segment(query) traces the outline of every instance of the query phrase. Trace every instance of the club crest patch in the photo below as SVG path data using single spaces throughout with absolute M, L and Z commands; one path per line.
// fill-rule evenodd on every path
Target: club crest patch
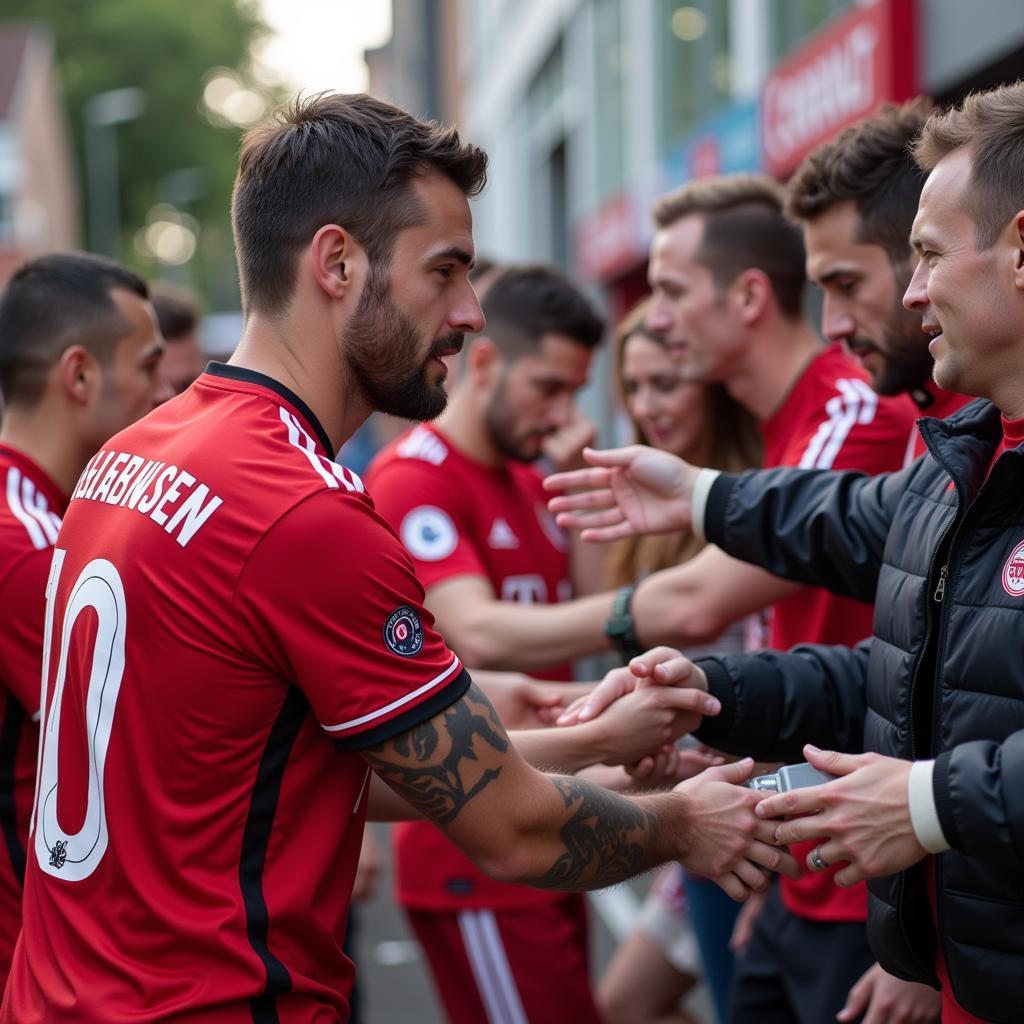
M 1024 597 L 1024 539 L 1015 546 L 1004 566 L 1002 573 L 1002 585 L 1006 593 L 1013 597 Z
M 404 657 L 413 657 L 422 649 L 424 639 L 422 623 L 416 611 L 408 606 L 399 606 L 388 618 L 384 628 L 383 635 L 386 646 L 393 652 Z

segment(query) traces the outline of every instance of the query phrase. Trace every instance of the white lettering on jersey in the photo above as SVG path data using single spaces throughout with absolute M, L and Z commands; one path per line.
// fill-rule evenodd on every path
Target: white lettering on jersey
M 396 451 L 397 457 L 409 459 L 413 458 L 422 460 L 439 467 L 446 459 L 449 453 L 448 448 L 440 438 L 431 431 L 419 426 L 411 431 L 409 435 L 397 445 Z
M 502 581 L 501 590 L 501 600 L 514 602 L 522 604 L 545 604 L 548 600 L 548 594 L 546 582 L 541 575 L 508 576 Z
M 493 521 L 487 542 L 492 549 L 514 549 L 519 547 L 519 539 L 504 518 L 498 517 Z
M 415 557 L 425 561 L 438 561 L 448 556 L 454 551 L 458 541 L 458 534 L 455 526 L 450 517 L 442 510 L 433 506 L 420 506 L 409 512 L 402 521 L 400 532 L 401 539 L 407 550 Z
M 100 467 L 96 472 L 91 465 L 84 471 L 73 496 L 128 508 L 147 516 L 174 538 L 184 548 L 221 504 L 223 499 L 211 493 L 207 485 L 197 482 L 195 477 L 184 469 L 128 453 L 108 452 L 100 466 L 98 454 L 93 464 Z M 351 489 L 356 489 L 351 483 L 345 483 Z

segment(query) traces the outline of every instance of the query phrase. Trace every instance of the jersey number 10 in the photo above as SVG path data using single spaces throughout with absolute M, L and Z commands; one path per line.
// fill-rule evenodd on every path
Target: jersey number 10
M 117 569 L 108 560 L 96 559 L 87 564 L 69 591 L 62 622 L 55 623 L 55 600 L 66 552 L 55 548 L 47 588 L 42 680 L 40 748 L 36 801 L 33 811 L 34 849 L 39 866 L 45 873 L 70 881 L 80 881 L 93 873 L 106 852 L 108 839 L 104 794 L 104 771 L 113 717 L 124 669 L 126 611 L 124 589 Z M 89 608 L 96 616 L 95 639 L 84 698 L 88 762 L 87 808 L 81 830 L 68 835 L 58 823 L 59 759 L 61 720 L 71 636 L 79 616 Z M 47 711 L 48 685 L 53 646 L 59 651 L 52 699 Z

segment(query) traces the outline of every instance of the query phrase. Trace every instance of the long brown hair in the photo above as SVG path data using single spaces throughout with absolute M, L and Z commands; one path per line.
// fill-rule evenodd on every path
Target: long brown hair
M 690 451 L 674 453 L 698 465 L 734 472 L 759 466 L 762 459 L 762 441 L 756 419 L 733 399 L 721 384 L 705 385 L 709 421 L 701 434 L 699 445 Z M 615 546 L 609 554 L 609 584 L 616 587 L 635 581 L 653 572 L 679 564 L 691 558 L 705 546 L 704 542 L 690 531 L 630 538 Z M 625 347 L 630 338 L 639 336 L 667 349 L 664 339 L 648 330 L 644 325 L 651 300 L 644 298 L 627 313 L 616 329 L 613 341 L 613 362 L 618 399 L 629 414 L 623 371 Z M 633 443 L 650 444 L 630 413 L 634 435 Z

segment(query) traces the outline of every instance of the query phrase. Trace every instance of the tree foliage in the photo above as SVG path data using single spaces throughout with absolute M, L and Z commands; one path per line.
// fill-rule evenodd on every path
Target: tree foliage
M 44 22 L 51 30 L 84 193 L 84 107 L 92 96 L 113 89 L 136 86 L 145 92 L 146 108 L 140 118 L 117 127 L 122 223 L 122 258 L 152 276 L 154 269 L 135 250 L 133 239 L 155 203 L 164 199 L 160 186 L 173 171 L 188 167 L 201 168 L 203 189 L 188 211 L 201 223 L 200 245 L 193 263 L 192 282 L 209 293 L 215 305 L 231 304 L 234 293 L 229 227 L 229 200 L 241 130 L 212 124 L 203 113 L 202 94 L 207 76 L 214 67 L 229 67 L 248 75 L 252 45 L 266 32 L 254 0 L 0 0 L 0 19 Z

